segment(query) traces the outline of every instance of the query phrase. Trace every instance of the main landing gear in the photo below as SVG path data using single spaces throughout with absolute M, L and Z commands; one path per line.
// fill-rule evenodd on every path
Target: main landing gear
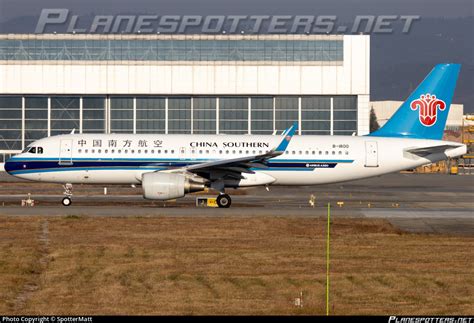
M 65 190 L 63 194 L 66 195 L 62 200 L 63 207 L 64 206 L 70 206 L 72 203 L 71 196 L 72 198 L 72 191 L 73 187 L 72 184 L 66 183 L 67 184 L 63 185 L 64 189 Z
M 231 197 L 227 194 L 221 194 L 217 197 L 216 201 L 220 209 L 221 208 L 228 208 L 231 206 L 232 200 L 231 202 Z

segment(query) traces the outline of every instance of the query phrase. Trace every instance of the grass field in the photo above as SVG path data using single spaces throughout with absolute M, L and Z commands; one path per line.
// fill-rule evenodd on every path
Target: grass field
M 69 216 L 63 218 L 43 217 L 19 218 L 7 217 L 0 218 L 0 314 L 282 314 L 325 314 L 325 245 L 326 224 L 324 219 L 261 217 L 192 218 L 188 217 L 166 218 L 94 218 Z M 331 314 L 472 314 L 474 310 L 474 238 L 442 235 L 408 234 L 399 232 L 384 220 L 352 219 L 336 219 L 331 226 Z M 302 290 L 304 307 L 299 309 L 292 303 Z

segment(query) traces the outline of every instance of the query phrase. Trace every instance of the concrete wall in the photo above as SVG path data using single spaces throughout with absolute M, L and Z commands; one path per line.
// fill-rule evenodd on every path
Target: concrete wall
M 384 125 L 387 121 L 395 112 L 401 105 L 404 101 L 374 101 L 370 102 L 369 112 L 372 107 L 376 114 L 377 120 L 380 126 Z M 462 127 L 463 111 L 463 104 L 451 104 L 446 126 L 449 127 Z

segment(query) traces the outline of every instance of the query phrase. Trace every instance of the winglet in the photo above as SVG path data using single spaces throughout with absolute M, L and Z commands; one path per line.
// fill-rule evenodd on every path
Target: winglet
M 283 135 L 284 137 L 278 146 L 274 150 L 275 152 L 282 153 L 286 150 L 293 136 L 297 130 L 298 128 L 298 124 L 296 121 L 291 127 L 284 131 Z

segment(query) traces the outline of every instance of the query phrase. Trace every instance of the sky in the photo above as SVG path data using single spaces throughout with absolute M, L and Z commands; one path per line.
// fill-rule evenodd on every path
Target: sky
M 42 8 L 67 8 L 79 15 L 92 13 L 97 14 L 111 14 L 123 12 L 136 13 L 173 14 L 179 15 L 192 14 L 201 15 L 224 14 L 242 14 L 246 15 L 259 14 L 275 15 L 284 14 L 295 15 L 299 14 L 320 15 L 337 15 L 342 19 L 348 19 L 358 14 L 367 15 L 371 14 L 376 15 L 384 14 L 391 15 L 414 14 L 424 17 L 460 17 L 473 16 L 473 0 L 237 0 L 104 0 L 0 0 L 0 23 L 16 17 L 23 16 L 38 15 Z

